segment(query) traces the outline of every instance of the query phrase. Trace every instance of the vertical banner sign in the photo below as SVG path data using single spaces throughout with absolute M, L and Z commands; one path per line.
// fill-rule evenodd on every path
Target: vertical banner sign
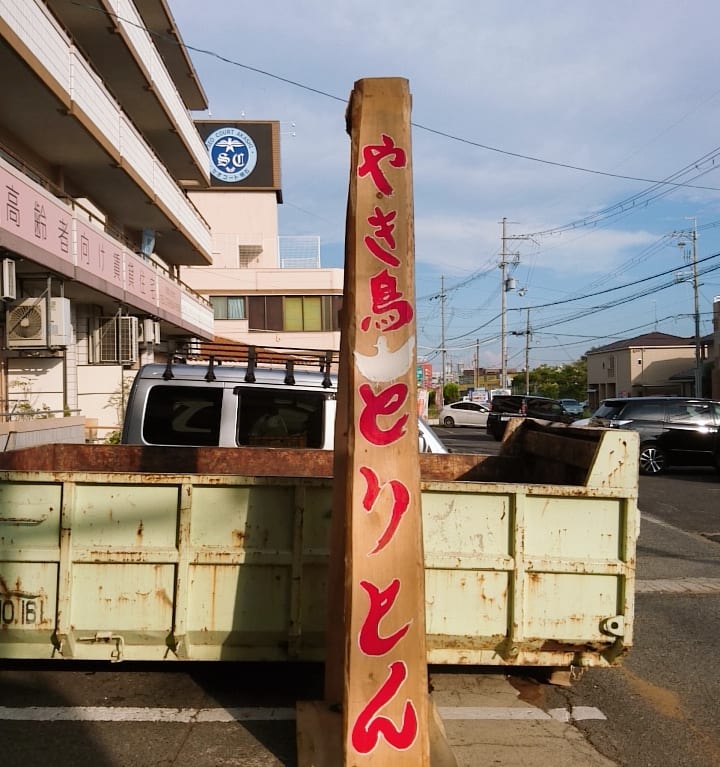
M 335 482 L 341 482 L 345 519 L 345 606 L 343 728 L 345 766 L 426 767 L 429 763 L 427 670 L 426 660 L 424 580 L 417 419 L 414 290 L 414 248 L 409 88 L 406 80 L 399 78 L 362 79 L 355 84 L 348 110 L 348 127 L 352 141 L 346 245 L 344 316 L 340 377 L 344 378 L 338 407 L 347 409 L 339 421 L 347 447 L 336 455 Z

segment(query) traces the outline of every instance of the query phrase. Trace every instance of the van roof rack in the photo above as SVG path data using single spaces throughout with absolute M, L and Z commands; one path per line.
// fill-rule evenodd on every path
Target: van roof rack
M 174 360 L 179 357 L 187 361 L 208 360 L 207 381 L 215 380 L 214 367 L 226 363 L 241 363 L 246 365 L 245 382 L 255 383 L 255 371 L 258 365 L 285 368 L 285 383 L 291 385 L 295 383 L 294 371 L 296 367 L 317 367 L 323 374 L 322 386 L 328 388 L 332 386 L 331 373 L 336 371 L 339 360 L 339 352 L 331 350 L 305 349 L 286 347 L 278 348 L 241 344 L 228 341 L 200 342 L 195 341 L 187 344 L 184 349 L 179 349 L 168 357 L 166 368 L 163 376 L 166 380 L 173 377 L 172 366 Z

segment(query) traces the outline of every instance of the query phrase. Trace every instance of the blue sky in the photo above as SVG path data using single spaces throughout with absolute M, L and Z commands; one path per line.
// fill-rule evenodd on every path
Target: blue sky
M 716 32 L 720 25 L 720 4 L 707 0 L 685 3 L 650 0 L 590 2 L 471 0 L 401 0 L 375 5 L 357 0 L 243 3 L 220 0 L 168 0 L 207 94 L 213 119 L 280 120 L 283 203 L 280 210 L 280 235 L 319 235 L 323 266 L 342 266 L 349 163 L 349 143 L 343 116 L 354 81 L 367 77 L 406 77 L 412 93 L 418 355 L 439 369 L 443 329 L 449 364 L 471 366 L 478 347 L 480 366 L 500 366 L 501 220 L 507 218 L 507 251 L 518 261 L 508 271 L 518 290 L 506 293 L 509 368 L 523 367 L 526 323 L 530 319 L 530 366 L 576 361 L 589 348 L 654 330 L 685 336 L 693 335 L 693 294 L 687 253 L 670 234 L 696 226 L 701 333 L 712 332 L 712 298 L 720 294 L 720 94 Z

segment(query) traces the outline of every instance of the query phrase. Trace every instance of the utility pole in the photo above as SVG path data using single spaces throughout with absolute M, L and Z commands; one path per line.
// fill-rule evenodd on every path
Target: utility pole
M 502 389 L 506 387 L 507 373 L 506 348 L 506 280 L 507 268 L 506 229 L 506 216 L 502 218 L 501 258 L 500 266 L 501 272 L 501 375 L 499 388 Z
M 474 374 L 474 388 L 476 392 L 479 385 L 479 339 L 476 339 L 475 355 Z
M 514 279 L 507 276 L 507 269 L 509 265 L 516 266 L 519 262 L 519 252 L 509 252 L 507 248 L 507 240 L 524 240 L 531 239 L 529 235 L 507 236 L 506 232 L 507 218 L 503 217 L 502 222 L 502 237 L 501 258 L 499 266 L 501 270 L 501 371 L 500 388 L 507 388 L 507 359 L 506 298 L 505 294 L 515 288 Z
M 693 226 L 689 233 L 691 242 L 690 254 L 691 264 L 691 277 L 693 286 L 694 304 L 693 317 L 694 315 L 694 337 L 695 357 L 694 380 L 694 397 L 702 397 L 702 361 L 700 327 L 699 298 L 698 269 L 697 271 L 697 225 L 696 218 L 692 216 Z M 678 247 L 685 248 L 686 243 L 681 240 L 677 243 Z
M 525 358 L 525 394 L 529 396 L 529 355 L 531 331 L 530 328 L 530 310 L 527 308 L 526 326 L 525 337 L 526 335 Z
M 701 348 L 699 303 L 697 260 L 697 229 L 696 218 L 693 218 L 693 226 L 691 234 L 692 240 L 692 274 L 694 298 L 694 327 L 695 359 L 694 392 L 696 397 L 702 397 L 702 371 Z
M 531 333 L 530 322 L 530 310 L 527 308 L 526 324 L 526 328 L 524 332 L 520 331 L 513 331 L 511 334 L 515 336 L 525 335 L 525 342 L 525 394 L 529 396 L 529 354 Z
M 442 404 L 444 404 L 444 393 L 446 370 L 445 320 L 445 304 L 444 275 L 441 278 L 441 291 L 440 295 L 441 305 L 441 362 L 442 366 L 441 377 L 441 396 Z

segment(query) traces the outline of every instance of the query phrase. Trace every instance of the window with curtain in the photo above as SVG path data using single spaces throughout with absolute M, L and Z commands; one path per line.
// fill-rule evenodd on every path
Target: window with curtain
M 241 296 L 210 296 L 210 301 L 213 307 L 214 315 L 215 319 L 242 320 L 247 318 L 245 307 L 245 298 Z
M 330 331 L 339 329 L 338 313 L 340 297 L 334 296 L 294 296 L 284 298 L 284 320 L 285 330 L 292 331 Z
M 248 301 L 249 330 L 279 330 L 289 332 L 316 331 L 339 331 L 339 312 L 342 296 L 249 296 Z

